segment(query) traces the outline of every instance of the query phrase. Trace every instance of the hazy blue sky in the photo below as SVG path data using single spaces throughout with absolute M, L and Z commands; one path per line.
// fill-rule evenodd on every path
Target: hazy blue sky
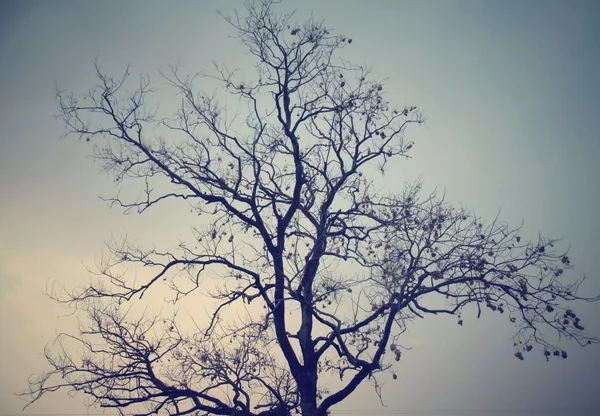
M 524 218 L 526 236 L 535 237 L 539 229 L 545 235 L 564 238 L 565 247 L 570 246 L 576 274 L 590 277 L 582 289 L 586 293 L 600 292 L 600 217 L 600 132 L 600 1 L 489 1 L 312 0 L 284 2 L 284 9 L 298 9 L 300 18 L 311 12 L 355 41 L 343 54 L 349 61 L 369 65 L 377 78 L 386 78 L 391 100 L 399 105 L 416 104 L 428 118 L 427 126 L 410 130 L 407 136 L 417 142 L 412 160 L 395 165 L 388 175 L 391 191 L 402 182 L 422 177 L 426 189 L 445 189 L 448 201 L 462 204 L 489 218 L 500 209 L 502 218 L 517 225 Z M 40 352 L 57 331 L 72 324 L 72 320 L 56 318 L 66 313 L 40 294 L 47 281 L 57 279 L 71 286 L 88 278 L 84 267 L 99 258 L 106 238 L 127 234 L 151 241 L 174 242 L 190 225 L 177 220 L 178 207 L 169 205 L 142 216 L 124 216 L 117 210 L 110 210 L 96 197 L 112 195 L 113 185 L 89 156 L 91 148 L 71 138 L 59 139 L 65 129 L 53 116 L 59 110 L 53 94 L 56 86 L 81 92 L 94 84 L 93 59 L 97 55 L 108 71 L 117 72 L 131 62 L 133 74 L 142 71 L 152 74 L 167 102 L 173 96 L 156 73 L 177 62 L 189 73 L 210 68 L 213 59 L 234 66 L 248 57 L 231 36 L 234 32 L 214 13 L 219 7 L 226 13 L 243 6 L 241 1 L 96 1 L 0 1 L 0 11 L 0 414 L 19 413 L 23 403 L 11 394 L 25 387 L 27 376 L 44 368 Z M 511 327 L 497 317 L 487 316 L 481 320 L 469 319 L 465 327 L 458 327 L 453 319 L 434 318 L 414 324 L 404 343 L 410 347 L 398 369 L 399 380 L 387 382 L 383 394 L 389 409 L 498 409 L 600 407 L 600 348 L 569 348 L 569 360 L 547 362 L 533 355 L 521 363 L 512 356 Z M 83 412 L 82 396 L 67 400 L 58 394 L 27 409 L 31 413 Z M 370 389 L 365 387 L 338 409 L 374 409 L 380 404 Z M 600 304 L 580 309 L 590 328 L 600 335 Z

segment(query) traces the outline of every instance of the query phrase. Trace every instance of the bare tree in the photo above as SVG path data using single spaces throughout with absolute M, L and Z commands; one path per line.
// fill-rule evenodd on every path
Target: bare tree
M 514 346 L 517 359 L 533 348 L 548 357 L 567 355 L 544 336 L 555 333 L 584 345 L 598 341 L 586 333 L 570 304 L 575 300 L 596 301 L 576 294 L 580 281 L 568 281 L 563 273 L 571 267 L 568 256 L 554 249 L 554 240 L 523 241 L 519 230 L 497 220 L 485 225 L 466 209 L 454 208 L 437 195 L 420 196 L 420 184 L 412 184 L 397 194 L 382 195 L 376 182 L 390 161 L 406 158 L 413 143 L 403 137 L 407 126 L 424 122 L 416 107 L 393 108 L 387 100 L 381 83 L 370 81 L 368 69 L 341 61 L 336 54 L 353 40 L 331 32 L 318 20 L 296 23 L 291 14 L 276 14 L 273 1 L 248 2 L 246 16 L 225 17 L 255 60 L 256 77 L 241 81 L 236 73 L 218 66 L 213 76 L 245 113 L 232 119 L 214 96 L 195 91 L 195 82 L 205 75 L 185 77 L 175 67 L 165 78 L 179 91 L 181 102 L 173 119 L 159 119 L 146 104 L 152 93 L 148 76 L 142 76 L 135 91 L 128 90 L 129 73 L 113 79 L 96 64 L 99 85 L 80 98 L 59 91 L 61 113 L 69 132 L 95 143 L 95 155 L 115 180 L 141 184 L 141 198 L 129 200 L 117 194 L 109 203 L 140 213 L 168 199 L 186 200 L 194 213 L 210 216 L 208 226 L 193 228 L 194 240 L 166 249 L 144 248 L 127 240 L 109 243 L 110 255 L 98 269 L 101 281 L 53 296 L 88 313 L 75 334 L 62 334 L 45 351 L 51 370 L 30 380 L 27 393 L 32 402 L 55 390 L 83 391 L 93 404 L 139 414 L 285 415 L 298 411 L 304 415 L 324 415 L 368 378 L 378 390 L 377 378 L 401 359 L 400 337 L 412 319 L 432 314 L 454 314 L 461 326 L 465 306 L 480 314 L 484 307 L 503 315 L 515 325 Z M 149 318 L 130 309 L 148 292 L 167 285 L 175 303 L 198 294 L 206 276 L 219 276 L 220 281 L 211 294 L 217 302 L 204 327 L 190 333 L 182 329 L 176 318 Z M 153 272 L 145 281 L 122 272 L 124 264 L 139 264 Z M 321 374 L 338 374 L 340 388 L 319 384 Z M 164 140 L 158 135 L 156 125 L 170 133 Z

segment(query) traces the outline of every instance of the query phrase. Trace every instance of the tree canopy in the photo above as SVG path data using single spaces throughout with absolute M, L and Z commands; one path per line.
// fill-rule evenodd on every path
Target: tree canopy
M 135 200 L 119 194 L 107 200 L 113 205 L 140 213 L 167 200 L 177 200 L 202 217 L 192 228 L 194 238 L 175 247 L 143 247 L 128 238 L 108 244 L 110 254 L 96 272 L 99 278 L 82 287 L 51 294 L 55 299 L 85 312 L 78 332 L 61 334 L 45 351 L 50 369 L 31 380 L 26 394 L 32 402 L 60 388 L 85 393 L 92 404 L 136 414 L 276 415 L 281 414 L 326 415 L 331 407 L 347 398 L 363 382 L 370 379 L 378 390 L 377 380 L 401 360 L 401 336 L 413 319 L 438 314 L 454 315 L 461 326 L 471 310 L 478 316 L 484 308 L 504 315 L 514 326 L 514 355 L 520 360 L 533 349 L 549 359 L 568 355 L 550 340 L 556 334 L 585 346 L 599 340 L 586 332 L 572 305 L 576 301 L 598 301 L 576 293 L 581 281 L 569 278 L 570 258 L 545 237 L 529 242 L 520 236 L 521 227 L 512 227 L 498 219 L 486 223 L 466 209 L 453 206 L 437 193 L 423 194 L 419 182 L 386 193 L 379 188 L 386 166 L 408 157 L 413 143 L 404 136 L 409 127 L 425 121 L 416 106 L 395 107 L 368 69 L 345 61 L 340 54 L 353 40 L 329 30 L 318 20 L 295 21 L 293 14 L 277 14 L 274 0 L 248 2 L 245 14 L 225 18 L 256 62 L 251 80 L 218 65 L 212 74 L 182 75 L 177 68 L 164 75 L 181 100 L 171 119 L 159 118 L 153 109 L 151 79 L 144 74 L 134 83 L 128 71 L 114 79 L 96 63 L 98 85 L 80 96 L 59 90 L 60 111 L 69 133 L 94 143 L 94 154 L 119 185 L 125 182 L 141 191 Z M 175 317 L 151 316 L 131 310 L 149 291 L 168 291 L 171 303 L 207 294 L 206 278 L 218 281 L 209 291 L 216 303 L 208 317 L 194 316 L 195 328 L 182 328 Z M 196 87 L 206 77 L 219 82 L 223 94 L 235 99 L 243 112 L 232 118 L 215 94 L 206 93 Z M 339 376 L 339 389 L 321 382 L 324 374 Z M 143 266 L 143 277 L 125 271 L 127 265 Z

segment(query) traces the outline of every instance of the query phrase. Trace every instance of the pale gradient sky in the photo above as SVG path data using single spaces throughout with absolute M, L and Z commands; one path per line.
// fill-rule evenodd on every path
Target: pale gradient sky
M 448 202 L 461 203 L 488 218 L 501 209 L 501 218 L 517 225 L 525 219 L 525 234 L 535 238 L 539 229 L 545 235 L 564 238 L 565 247 L 570 246 L 576 274 L 590 277 L 582 289 L 587 294 L 600 292 L 600 217 L 600 134 L 597 124 L 600 119 L 600 1 L 485 1 L 315 0 L 287 2 L 283 8 L 299 10 L 299 16 L 314 15 L 355 40 L 342 56 L 353 62 L 369 65 L 377 78 L 386 78 L 391 100 L 399 105 L 417 104 L 429 119 L 426 126 L 408 131 L 408 137 L 417 141 L 412 160 L 395 165 L 388 175 L 390 191 L 399 190 L 400 183 L 422 177 L 426 189 L 444 189 Z M 177 219 L 186 208 L 172 203 L 142 216 L 123 216 L 117 209 L 109 210 L 97 196 L 110 196 L 114 186 L 89 156 L 91 148 L 71 138 L 59 139 L 65 129 L 53 116 L 59 111 L 54 96 L 55 85 L 80 92 L 94 84 L 93 59 L 97 55 L 107 70 L 117 72 L 131 62 L 133 73 L 149 72 L 157 82 L 166 103 L 173 96 L 156 73 L 174 62 L 189 73 L 210 68 L 213 60 L 236 66 L 245 55 L 225 23 L 214 12 L 219 7 L 226 13 L 242 6 L 242 1 L 125 1 L 1 1 L 0 13 L 0 415 L 19 413 L 23 403 L 11 394 L 25 387 L 27 376 L 44 368 L 40 352 L 57 331 L 72 324 L 72 320 L 56 318 L 65 313 L 40 293 L 49 279 L 73 285 L 88 278 L 84 267 L 100 257 L 105 239 L 126 234 L 166 244 L 187 233 L 188 223 Z M 404 354 L 396 381 L 389 380 L 383 390 L 388 409 L 482 409 L 580 407 L 600 409 L 600 348 L 568 348 L 570 359 L 547 362 L 533 355 L 521 362 L 512 357 L 511 327 L 498 317 L 486 315 L 482 320 L 467 319 L 465 327 L 457 326 L 454 319 L 432 318 L 414 324 L 404 343 L 413 349 Z M 81 396 L 67 400 L 59 394 L 29 408 L 28 413 L 84 412 Z M 370 388 L 363 388 L 338 409 L 372 409 L 380 406 Z M 600 304 L 580 308 L 583 322 L 600 335 Z

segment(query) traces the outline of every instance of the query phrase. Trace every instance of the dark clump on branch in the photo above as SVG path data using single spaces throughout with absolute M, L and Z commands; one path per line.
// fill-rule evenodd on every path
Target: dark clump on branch
M 405 129 L 424 120 L 414 105 L 395 109 L 387 100 L 382 83 L 371 81 L 369 71 L 339 59 L 336 54 L 353 40 L 333 33 L 313 18 L 298 24 L 290 14 L 277 15 L 274 1 L 265 0 L 247 4 L 247 16 L 225 17 L 255 60 L 256 78 L 244 79 L 220 66 L 212 77 L 247 110 L 243 121 L 230 121 L 216 97 L 199 92 L 195 85 L 203 76 L 185 77 L 175 67 L 166 79 L 180 93 L 181 103 L 170 121 L 159 119 L 148 106 L 153 91 L 148 76 L 142 76 L 131 94 L 129 71 L 115 80 L 96 65 L 99 84 L 81 98 L 60 91 L 58 96 L 63 119 L 70 133 L 95 143 L 95 156 L 116 181 L 141 186 L 141 198 L 129 200 L 119 194 L 107 201 L 127 211 L 142 212 L 167 200 L 177 200 L 210 220 L 193 229 L 194 239 L 166 249 L 144 248 L 128 240 L 109 243 L 110 256 L 98 267 L 99 282 L 51 296 L 88 314 L 76 333 L 62 334 L 45 351 L 50 370 L 31 380 L 26 394 L 32 402 L 60 388 L 87 394 L 91 404 L 135 414 L 287 415 L 298 411 L 305 415 L 327 415 L 331 407 L 347 398 L 365 379 L 375 380 L 402 357 L 399 339 L 412 319 L 433 314 L 455 315 L 460 326 L 468 323 L 464 308 L 472 304 L 481 315 L 483 307 L 503 315 L 515 326 L 514 355 L 519 359 L 535 348 L 547 358 L 566 358 L 568 354 L 548 341 L 544 334 L 555 333 L 584 345 L 598 341 L 585 332 L 577 314 L 566 307 L 576 300 L 597 301 L 577 295 L 579 281 L 568 282 L 563 272 L 571 268 L 569 256 L 554 249 L 555 241 L 543 238 L 529 243 L 519 236 L 520 227 L 512 228 L 497 219 L 487 225 L 465 209 L 454 208 L 437 195 L 420 196 L 420 184 L 409 185 L 397 194 L 382 195 L 376 183 L 391 159 L 407 158 L 413 143 L 405 139 Z M 205 293 L 206 276 L 222 278 L 210 294 L 217 301 L 204 327 L 189 335 L 177 319 L 139 316 L 130 309 L 148 292 L 167 286 L 175 303 Z M 143 265 L 144 278 L 123 271 L 126 265 Z M 321 375 L 339 375 L 337 387 L 324 384 Z

